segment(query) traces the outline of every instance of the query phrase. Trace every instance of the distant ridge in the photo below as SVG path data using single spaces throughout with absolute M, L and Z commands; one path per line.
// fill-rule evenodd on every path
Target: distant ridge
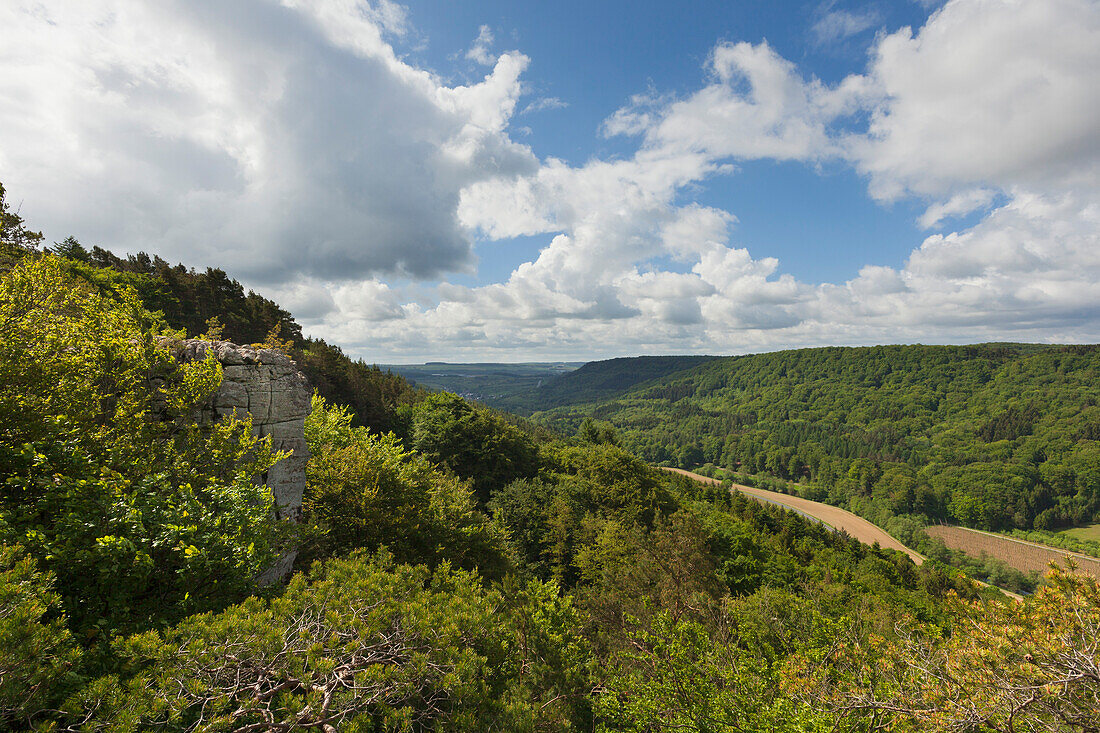
M 706 363 L 724 357 L 712 356 L 639 356 L 635 357 L 623 357 L 590 362 L 576 370 L 557 377 L 532 390 L 512 396 L 498 404 L 500 408 L 528 414 L 532 412 L 568 405 L 600 401 L 613 398 L 649 381 L 665 378 L 676 373 L 696 368 Z

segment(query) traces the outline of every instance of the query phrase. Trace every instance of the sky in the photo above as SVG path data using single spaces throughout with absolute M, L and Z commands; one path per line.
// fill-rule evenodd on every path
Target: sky
M 25 220 L 53 242 L 68 236 L 121 253 L 148 252 L 201 269 L 214 265 L 292 311 L 305 330 L 371 362 L 583 360 L 644 354 L 734 354 L 809 346 L 1002 341 L 1099 342 L 1100 324 L 1100 0 L 693 0 L 556 0 L 9 0 L 0 6 L 0 179 Z

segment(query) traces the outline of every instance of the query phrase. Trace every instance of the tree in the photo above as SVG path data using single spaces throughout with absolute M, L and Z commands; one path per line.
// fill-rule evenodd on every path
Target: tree
M 609 423 L 604 422 L 598 423 L 591 418 L 584 418 L 577 433 L 578 438 L 585 443 L 619 445 L 619 440 L 616 429 Z
M 413 408 L 412 447 L 430 459 L 447 467 L 461 478 L 471 480 L 479 503 L 484 506 L 494 492 L 515 479 L 533 477 L 538 471 L 538 450 L 528 435 L 487 410 L 475 407 L 458 396 L 450 393 L 436 393 L 428 396 Z
M 385 551 L 373 557 L 360 556 L 316 566 L 308 575 L 295 575 L 281 596 L 267 601 L 255 597 L 220 613 L 194 616 L 169 629 L 130 637 L 119 644 L 120 655 L 140 673 L 126 683 L 106 677 L 73 698 L 65 707 L 72 720 L 86 720 L 81 730 L 108 731 L 167 730 L 175 731 L 372 730 L 484 730 L 507 715 L 500 701 L 507 684 L 512 638 L 507 614 L 497 613 L 503 604 L 499 593 L 483 589 L 476 574 L 453 570 L 445 564 L 435 570 L 396 564 Z
M 91 256 L 90 252 L 73 236 L 69 236 L 61 242 L 56 243 L 48 250 L 59 256 L 76 260 L 86 263 L 90 262 Z
M 693 733 L 739 733 L 743 731 L 773 731 L 787 733 L 828 730 L 824 716 L 777 693 L 777 676 L 767 663 L 739 645 L 734 638 L 715 639 L 701 623 L 684 619 L 676 620 L 665 610 L 658 614 L 650 626 L 634 620 L 630 648 L 615 656 L 608 679 L 597 701 L 597 711 L 608 721 L 598 730 L 649 733 L 661 731 L 689 731 Z
M 43 237 L 41 233 L 28 230 L 24 225 L 23 220 L 17 211 L 12 211 L 5 200 L 6 190 L 0 182 L 0 258 L 7 259 L 20 257 L 30 251 L 36 250 Z
M 271 494 L 254 478 L 277 460 L 268 443 L 252 437 L 249 422 L 232 420 L 201 426 L 194 422 L 194 408 L 219 385 L 222 372 L 214 358 L 185 364 L 176 362 L 160 340 L 160 322 L 142 308 L 129 288 L 103 290 L 70 274 L 65 260 L 48 255 L 24 260 L 0 280 L 0 541 L 21 544 L 43 569 L 54 574 L 71 625 L 87 640 L 113 629 L 141 628 L 234 601 L 254 585 L 253 577 L 277 555 L 279 534 L 270 516 Z
M 32 724 L 45 709 L 60 702 L 59 698 L 73 681 L 72 668 L 79 659 L 80 653 L 59 611 L 60 598 L 53 589 L 53 579 L 50 574 L 39 571 L 33 558 L 26 556 L 18 546 L 0 545 L 0 727 L 11 729 Z
M 304 563 L 313 558 L 346 554 L 357 549 L 375 550 L 385 545 L 404 562 L 438 563 L 442 558 L 470 568 L 479 565 L 487 576 L 494 577 L 502 573 L 506 565 L 503 553 L 504 539 L 496 528 L 476 509 L 469 483 L 436 470 L 424 457 L 407 450 L 393 433 L 378 435 L 363 427 L 354 427 L 351 410 L 330 404 L 316 395 L 306 423 L 306 437 L 312 454 L 307 467 L 307 489 L 303 504 L 304 516 L 313 529 L 312 541 L 302 556 Z
M 519 568 L 537 578 L 548 580 L 552 575 L 550 561 L 550 531 L 548 523 L 551 506 L 557 493 L 557 485 L 540 479 L 517 479 L 495 493 L 488 506 L 496 520 L 506 528 L 517 556 Z
M 1094 733 L 1100 729 L 1100 585 L 1095 578 L 1075 572 L 1072 563 L 1065 568 L 1052 567 L 1045 586 L 1024 602 L 954 602 L 954 619 L 947 635 L 934 627 L 911 627 L 894 640 L 873 637 L 869 643 L 839 643 L 828 665 L 802 667 L 792 686 L 808 703 L 828 706 L 838 718 L 867 725 L 872 730 L 892 729 L 953 732 L 977 730 L 1069 732 Z

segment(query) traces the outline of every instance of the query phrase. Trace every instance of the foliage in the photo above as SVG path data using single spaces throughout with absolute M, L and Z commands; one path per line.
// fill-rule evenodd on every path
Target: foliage
M 386 551 L 315 565 L 309 575 L 296 575 L 279 597 L 266 601 L 255 597 L 220 613 L 195 616 L 168 630 L 133 636 L 118 643 L 119 656 L 134 673 L 126 680 L 114 674 L 98 679 L 70 698 L 64 707 L 64 723 L 78 722 L 82 730 L 136 731 L 152 728 L 168 731 L 368 730 L 373 731 L 439 730 L 500 731 L 570 730 L 580 723 L 590 730 L 591 652 L 577 632 L 577 610 L 553 585 L 536 582 L 486 591 L 476 574 L 453 569 L 445 562 L 435 569 L 397 564 Z
M 588 363 L 575 370 L 559 376 L 525 392 L 503 396 L 489 401 L 494 407 L 524 414 L 547 409 L 562 405 L 593 402 L 613 397 L 641 384 L 665 378 L 703 364 L 716 358 L 711 356 L 643 356 L 632 358 L 620 358 Z
M 395 431 L 404 434 L 403 424 L 397 416 L 397 409 L 416 400 L 420 394 L 401 377 L 346 356 L 341 349 L 320 339 L 305 338 L 291 314 L 273 301 L 244 288 L 221 269 L 209 268 L 202 272 L 179 265 L 173 266 L 159 257 L 141 253 L 121 258 L 100 247 L 93 247 L 89 253 L 79 256 L 83 276 L 91 280 L 110 280 L 124 283 L 134 289 L 147 309 L 161 313 L 167 324 L 193 337 L 208 333 L 212 318 L 219 326 L 217 337 L 240 344 L 265 342 L 274 335 L 279 344 L 296 362 L 320 394 L 331 402 L 351 407 L 356 424 L 368 426 L 380 432 Z M 63 254 L 73 249 L 65 246 Z
M 80 653 L 58 611 L 60 598 L 53 589 L 53 579 L 49 574 L 38 571 L 33 559 L 23 554 L 21 547 L 0 545 L 0 727 L 7 729 L 19 724 L 30 724 L 46 708 L 56 703 L 66 688 L 74 684 L 72 669 L 79 659 Z
M 511 679 L 504 700 L 512 721 L 510 731 L 544 731 L 593 730 L 592 698 L 594 683 L 599 671 L 590 639 L 583 632 L 584 615 L 571 596 L 563 594 L 556 583 L 533 580 L 521 584 L 511 575 L 500 588 L 514 635 L 510 668 Z
M 1 201 L 4 277 L 0 297 L 0 727 L 64 730 L 272 730 L 747 731 L 1032 729 L 1081 731 L 1096 704 L 1097 584 L 1062 572 L 1023 605 L 977 605 L 974 585 L 933 558 L 917 567 L 903 554 L 868 546 L 783 509 L 655 470 L 642 459 L 709 464 L 708 473 L 763 472 L 768 485 L 850 505 L 904 537 L 919 538 L 926 518 L 950 516 L 981 524 L 1052 526 L 1092 511 L 1100 446 L 1094 350 L 1006 346 L 813 350 L 708 361 L 624 360 L 585 367 L 568 390 L 595 398 L 640 387 L 615 402 L 555 413 L 546 419 L 578 437 L 565 439 L 449 395 L 426 396 L 399 377 L 346 357 L 337 347 L 303 337 L 287 312 L 214 269 L 198 272 L 143 255 L 122 259 L 69 238 L 46 252 Z M 177 363 L 166 346 L 183 334 L 219 334 L 240 342 L 280 342 L 319 387 L 306 427 L 310 450 L 302 559 L 322 559 L 281 587 L 255 588 L 251 579 L 281 547 L 268 496 L 253 478 L 276 459 L 245 423 L 195 424 L 195 407 L 219 382 L 216 362 Z
M 806 732 L 831 730 L 825 716 L 780 694 L 778 670 L 738 643 L 735 629 L 725 629 L 717 641 L 700 622 L 676 619 L 667 611 L 662 611 L 648 627 L 631 618 L 631 648 L 615 655 L 612 671 L 598 699 L 598 710 L 605 721 L 599 730 L 655 733 L 659 731 L 693 731 L 697 733 L 732 733 L 744 731 Z
M 1055 566 L 1049 574 L 1047 584 L 1026 602 L 956 603 L 950 633 L 944 634 L 934 627 L 916 627 L 893 639 L 873 638 L 866 644 L 850 642 L 838 645 L 828 667 L 820 663 L 803 668 L 795 689 L 817 704 L 827 705 L 839 718 L 865 722 L 873 729 L 940 731 L 1097 731 L 1100 698 L 1100 588 L 1095 578 Z
M 19 544 L 56 578 L 71 625 L 85 634 L 152 623 L 222 604 L 251 586 L 252 576 L 273 558 L 278 539 L 270 521 L 270 496 L 252 478 L 277 460 L 267 444 L 251 437 L 249 423 L 230 421 L 200 428 L 191 415 L 194 405 L 218 386 L 221 371 L 214 360 L 178 364 L 158 342 L 157 324 L 128 289 L 102 291 L 70 274 L 64 262 L 52 256 L 26 259 L 5 275 L 0 286 L 0 483 L 0 541 Z
M 32 231 L 26 228 L 17 209 L 13 212 L 5 200 L 6 190 L 0 182 L 0 271 L 8 269 L 29 253 L 37 249 L 43 237 L 41 233 Z
M 372 559 L 354 558 L 318 566 L 308 576 L 295 576 L 281 596 L 270 601 L 254 598 L 218 614 L 198 615 L 163 633 L 152 632 L 130 638 L 119 644 L 119 655 L 141 671 L 97 709 L 99 698 L 86 694 L 75 697 L 68 706 L 74 718 L 91 718 L 84 730 L 141 730 L 150 727 L 168 731 L 261 730 L 423 730 L 441 726 L 451 730 L 482 730 L 501 717 L 510 641 L 506 615 L 496 613 L 502 603 L 498 594 L 484 592 L 475 575 L 441 566 L 433 572 L 422 566 L 395 565 L 385 552 Z
M 990 530 L 1045 529 L 1091 521 L 1100 513 L 1100 407 L 1094 387 L 1100 375 L 1100 349 L 1087 346 L 1050 347 L 1006 344 L 970 346 L 898 346 L 808 349 L 717 359 L 591 404 L 559 407 L 535 417 L 551 426 L 571 433 L 588 418 L 614 423 L 624 446 L 650 460 L 691 467 L 709 463 L 743 473 L 765 472 L 779 479 L 802 483 L 806 495 L 842 504 L 865 498 L 893 514 L 913 514 Z
M 123 259 L 100 247 L 93 247 L 87 258 L 96 268 L 114 270 L 121 273 L 143 277 L 156 284 L 156 288 L 143 292 L 143 300 L 149 309 L 161 311 L 170 325 L 193 335 L 202 333 L 208 320 L 214 316 L 222 322 L 226 339 L 242 344 L 263 342 L 269 333 L 277 329 L 283 338 L 301 339 L 301 330 L 290 314 L 271 301 L 251 291 L 246 294 L 240 284 L 218 268 L 207 268 L 203 273 L 179 265 L 173 266 L 159 257 L 140 253 Z
M 603 444 L 618 445 L 619 441 L 617 433 L 612 425 L 606 422 L 598 423 L 590 418 L 586 418 L 581 424 L 577 432 L 577 437 L 583 442 L 595 444 Z
M 512 409 L 510 398 L 534 390 L 567 372 L 583 366 L 583 362 L 476 363 L 429 362 L 422 364 L 402 364 L 389 366 L 393 371 L 415 385 L 429 391 L 452 392 L 472 401 L 482 403 L 498 409 Z
M 479 567 L 491 578 L 500 574 L 505 565 L 501 533 L 475 508 L 469 483 L 435 470 L 424 456 L 405 450 L 397 437 L 391 433 L 377 435 L 354 425 L 350 411 L 315 396 L 306 424 L 306 437 L 312 454 L 307 467 L 307 489 L 303 505 L 305 520 L 314 527 L 312 546 L 302 556 L 305 563 L 310 557 L 341 555 L 360 548 L 371 550 L 386 546 L 405 561 L 435 563 L 444 558 L 462 566 Z
M 414 406 L 411 413 L 411 446 L 432 461 L 444 465 L 462 479 L 470 480 L 479 502 L 484 506 L 492 493 L 515 479 L 533 477 L 537 471 L 538 452 L 533 440 L 519 429 L 484 408 L 479 408 L 450 393 L 435 393 L 427 396 Z
M 422 393 L 412 387 L 400 376 L 346 356 L 341 349 L 320 339 L 306 339 L 291 353 L 292 357 L 320 395 L 330 402 L 350 407 L 354 424 L 368 427 L 377 432 L 394 432 L 405 439 L 409 433 L 408 418 L 401 412 L 422 397 Z

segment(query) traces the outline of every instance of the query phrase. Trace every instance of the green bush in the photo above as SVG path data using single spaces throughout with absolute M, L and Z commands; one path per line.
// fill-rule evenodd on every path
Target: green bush
M 135 630 L 234 602 L 254 586 L 253 577 L 277 555 L 277 533 L 270 517 L 270 494 L 253 478 L 275 462 L 268 443 L 252 438 L 249 422 L 228 421 L 203 427 L 194 423 L 194 406 L 219 386 L 221 372 L 213 358 L 186 364 L 176 362 L 159 340 L 163 329 L 127 288 L 103 290 L 71 275 L 64 260 L 46 256 L 25 259 L 0 280 L 0 541 L 20 545 L 54 576 L 71 624 L 86 639 L 113 629 Z
M 304 518 L 312 528 L 311 537 L 301 560 L 346 554 L 357 549 L 375 550 L 385 545 L 404 561 L 434 564 L 445 558 L 460 566 L 479 567 L 489 577 L 498 577 L 506 567 L 503 535 L 476 508 L 469 482 L 435 469 L 424 456 L 406 450 L 394 434 L 377 435 L 362 427 L 354 427 L 352 412 L 314 396 L 312 410 L 306 421 L 306 437 L 312 454 L 307 467 L 307 489 L 303 504 Z
M 66 689 L 78 681 L 72 670 L 81 654 L 59 613 L 60 598 L 53 588 L 53 579 L 49 574 L 38 571 L 34 559 L 24 555 L 20 547 L 0 545 L 0 728 L 7 729 L 33 724 L 45 709 L 56 705 Z

